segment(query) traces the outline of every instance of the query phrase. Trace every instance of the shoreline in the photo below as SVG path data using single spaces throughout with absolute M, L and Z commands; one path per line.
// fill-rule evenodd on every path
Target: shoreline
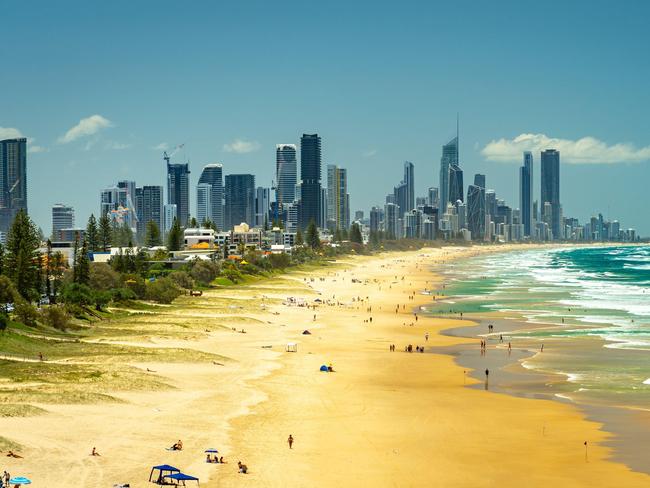
M 571 480 L 573 485 L 608 486 L 614 482 L 605 472 L 613 469 L 617 480 L 627 479 L 628 486 L 642 486 L 649 481 L 645 475 L 632 473 L 626 466 L 609 461 L 610 450 L 602 444 L 609 437 L 596 422 L 589 421 L 573 405 L 547 400 L 516 399 L 507 395 L 492 396 L 474 388 L 463 388 L 462 370 L 448 355 L 400 353 L 405 340 L 424 345 L 423 330 L 433 333 L 426 347 L 433 342 L 448 345 L 457 344 L 459 339 L 439 334 L 457 321 L 420 316 L 419 323 L 413 327 L 400 325 L 410 320 L 413 307 L 428 304 L 431 297 L 414 292 L 443 279 L 429 270 L 431 262 L 414 259 L 415 251 L 406 259 L 394 256 L 368 259 L 411 271 L 408 285 L 400 286 L 399 276 L 383 277 L 391 290 L 390 301 L 383 295 L 369 295 L 372 303 L 395 303 L 397 293 L 415 293 L 406 312 L 401 310 L 396 318 L 393 307 L 374 315 L 373 325 L 341 325 L 340 316 L 361 321 L 364 313 L 349 302 L 344 314 L 328 311 L 329 318 L 307 341 L 299 336 L 299 354 L 280 357 L 281 367 L 270 374 L 267 380 L 253 383 L 268 394 L 268 399 L 254 408 L 252 413 L 234 420 L 233 430 L 239 433 L 233 441 L 246 462 L 255 467 L 254 480 L 265 486 L 285 486 L 300 480 L 312 480 L 307 486 L 329 486 L 342 483 L 346 486 L 391 485 L 432 486 L 430 475 L 442 476 L 439 467 L 449 471 L 438 486 L 491 486 L 498 482 L 507 486 L 540 486 L 550 481 Z M 452 421 L 456 434 L 452 439 L 429 422 L 433 419 L 425 414 L 439 399 L 436 392 L 452 403 L 438 414 L 457 417 L 447 409 L 453 404 L 466 407 L 463 390 L 480 406 L 465 412 L 470 417 L 487 408 L 501 414 L 499 404 L 508 412 L 511 430 L 532 440 L 527 422 L 541 414 L 554 429 L 544 442 L 560 442 L 552 449 L 533 447 L 541 469 L 506 471 L 482 461 L 464 459 L 473 449 L 471 439 L 483 435 L 503 444 L 504 431 L 482 428 Z M 580 470 L 580 451 L 557 464 L 566 448 L 567 433 L 577 429 L 585 431 L 573 437 L 576 448 L 583 445 L 579 440 L 584 434 L 590 440 L 590 471 Z M 334 360 L 336 382 L 345 385 L 330 385 L 328 380 L 316 373 L 303 371 L 305 367 L 314 368 Z M 381 273 L 366 273 L 364 263 L 355 263 L 343 272 L 354 276 L 362 286 Z M 429 435 L 433 445 L 443 442 L 450 452 L 442 455 L 443 461 L 421 455 Z M 299 463 L 288 456 L 283 441 L 289 432 L 308 453 L 290 453 L 301 458 Z M 418 448 L 394 446 L 407 441 L 413 425 L 411 418 L 426 420 L 426 430 L 420 424 L 417 431 Z M 516 454 L 532 447 L 525 439 L 519 448 L 505 448 L 503 455 L 527 463 L 528 455 Z M 474 255 L 476 248 L 450 256 L 445 250 L 425 257 L 440 261 Z M 234 475 L 220 478 L 215 486 L 241 486 L 245 481 Z M 324 295 L 331 289 L 317 281 L 313 289 Z M 508 431 L 509 443 L 520 444 L 523 439 Z M 399 342 L 395 353 L 387 352 L 388 344 Z M 511 416 L 525 416 L 524 424 L 513 422 Z M 592 472 L 594 451 L 600 467 Z M 306 355 L 299 355 L 306 341 L 308 350 Z M 344 290 L 335 285 L 337 299 Z M 410 456 L 395 461 L 405 451 Z M 409 393 L 414 387 L 418 393 L 415 398 Z M 326 448 L 320 460 L 319 446 Z M 264 451 L 270 438 L 273 447 Z M 512 402 L 523 407 L 506 407 Z M 554 437 L 561 431 L 563 440 Z M 382 428 L 371 427 L 376 421 Z M 423 376 L 412 377 L 419 370 Z M 385 438 L 394 440 L 386 446 Z M 257 449 L 268 453 L 259 456 Z M 351 288 L 348 298 L 356 294 Z M 401 395 L 410 399 L 405 404 Z M 385 446 L 377 451 L 377 443 Z M 336 400 L 345 397 L 345 403 Z
M 480 382 L 483 378 L 483 368 L 488 367 L 492 372 L 496 367 L 500 372 L 500 383 L 495 385 L 493 380 L 490 386 L 492 392 L 518 397 L 547 399 L 575 406 L 584 414 L 585 418 L 602 424 L 605 431 L 614 435 L 604 443 L 613 449 L 611 459 L 625 464 L 633 470 L 641 473 L 650 474 L 650 466 L 642 452 L 644 446 L 650 438 L 650 412 L 641 408 L 619 405 L 590 402 L 584 399 L 577 400 L 571 394 L 561 393 L 552 390 L 553 384 L 561 383 L 565 385 L 572 385 L 570 373 L 540 371 L 523 365 L 528 360 L 533 359 L 541 352 L 536 348 L 532 348 L 531 343 L 542 344 L 542 339 L 529 338 L 524 345 L 518 344 L 513 347 L 512 354 L 503 355 L 505 347 L 492 339 L 502 332 L 505 338 L 520 331 L 543 330 L 562 327 L 558 324 L 539 321 L 527 321 L 522 317 L 499 317 L 500 312 L 495 312 L 493 316 L 472 312 L 466 314 L 471 324 L 449 328 L 440 333 L 444 335 L 473 340 L 450 347 L 434 348 L 433 352 L 451 355 L 459 366 L 470 370 L 469 375 Z M 477 355 L 476 340 L 488 340 L 486 353 Z M 458 296 L 446 295 L 438 301 L 443 303 L 447 300 L 454 304 Z M 495 325 L 494 331 L 490 333 L 486 327 L 488 323 Z M 604 339 L 594 339 L 604 346 L 609 342 Z M 449 318 L 442 315 L 430 314 L 440 319 Z M 500 358 L 495 361 L 494 354 L 500 354 Z M 476 384 L 468 388 L 478 388 Z
M 463 384 L 480 382 L 465 377 L 450 355 L 403 353 L 404 346 L 453 346 L 463 340 L 441 334 L 459 321 L 412 315 L 412 308 L 429 304 L 433 297 L 419 293 L 445 278 L 431 270 L 431 264 L 463 259 L 480 253 L 510 250 L 505 245 L 479 248 L 447 247 L 342 258 L 328 266 L 298 270 L 260 282 L 230 288 L 209 290 L 200 298 L 184 297 L 160 314 L 143 314 L 108 326 L 142 331 L 128 342 L 214 354 L 225 358 L 220 362 L 127 362 L 172 386 L 168 391 L 116 391 L 123 404 L 40 404 L 48 413 L 30 417 L 0 418 L 0 430 L 24 447 L 25 459 L 8 459 L 5 464 L 13 474 L 25 474 L 40 486 L 78 485 L 97 488 L 128 482 L 134 487 L 145 487 L 151 465 L 168 463 L 200 478 L 204 487 L 275 486 L 495 486 L 546 486 L 551 482 L 566 486 L 647 486 L 650 478 L 608 459 L 612 450 L 603 443 L 610 437 L 572 405 L 493 394 Z M 205 448 L 216 447 L 229 464 L 205 464 Z M 164 448 L 180 438 L 185 450 L 171 453 Z M 249 466 L 249 475 L 237 474 L 238 459 Z M 123 342 L 122 333 L 105 338 L 109 344 Z M 589 463 L 585 462 L 582 441 L 589 440 Z M 333 364 L 335 373 L 320 373 L 320 365 Z M 287 342 L 297 342 L 298 352 L 285 352 Z M 95 458 L 87 454 L 94 444 L 103 456 Z M 290 296 L 316 308 L 287 303 Z M 289 433 L 296 439 L 292 450 L 286 444 Z M 389 344 L 395 344 L 398 352 L 389 352 Z M 549 426 L 546 436 L 541 434 L 544 424 Z

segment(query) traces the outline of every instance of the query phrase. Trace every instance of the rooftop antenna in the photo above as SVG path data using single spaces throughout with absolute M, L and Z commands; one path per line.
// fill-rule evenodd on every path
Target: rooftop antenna
M 456 140 L 457 138 L 457 146 L 456 144 L 457 151 L 456 158 L 456 162 L 457 164 L 461 163 L 459 161 L 459 114 L 457 111 L 457 135 Z

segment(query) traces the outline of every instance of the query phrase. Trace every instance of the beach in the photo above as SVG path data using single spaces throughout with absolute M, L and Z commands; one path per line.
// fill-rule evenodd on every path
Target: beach
M 240 286 L 207 291 L 201 298 L 181 297 L 174 306 L 139 315 L 136 321 L 101 339 L 101 343 L 131 347 L 181 350 L 204 354 L 200 360 L 183 360 L 182 353 L 171 362 L 157 356 L 150 361 L 130 362 L 128 355 L 119 359 L 165 386 L 112 392 L 117 401 L 80 404 L 29 402 L 47 413 L 24 417 L 0 417 L 0 435 L 19 446 L 23 459 L 2 458 L 9 472 L 30 477 L 36 486 L 71 486 L 100 487 L 127 482 L 133 487 L 147 486 L 151 466 L 169 463 L 199 478 L 206 487 L 255 486 L 543 486 L 648 486 L 650 477 L 611 460 L 612 450 L 604 444 L 611 436 L 572 405 L 543 399 L 520 398 L 488 391 L 500 383 L 498 369 L 490 374 L 488 388 L 466 388 L 483 382 L 464 372 L 451 355 L 430 353 L 433 347 L 447 347 L 474 340 L 439 334 L 443 330 L 471 324 L 458 318 L 434 318 L 418 312 L 419 307 L 431 304 L 433 297 L 422 290 L 439 290 L 444 277 L 431 270 L 435 265 L 484 253 L 505 252 L 522 246 L 486 246 L 430 249 L 344 258 L 329 266 L 304 268 L 279 277 Z M 206 463 L 204 449 L 217 448 L 227 464 Z M 183 442 L 183 451 L 166 450 L 180 438 Z M 407 345 L 425 348 L 426 353 L 404 352 Z M 237 460 L 250 468 L 246 475 L 237 472 Z M 289 342 L 297 344 L 297 352 L 284 351 Z M 332 364 L 333 372 L 320 372 L 320 366 Z M 134 327 L 147 327 L 147 333 L 135 333 Z M 166 333 L 166 323 L 173 324 L 174 333 Z M 295 438 L 292 450 L 287 443 L 289 435 Z M 94 446 L 102 456 L 89 456 Z

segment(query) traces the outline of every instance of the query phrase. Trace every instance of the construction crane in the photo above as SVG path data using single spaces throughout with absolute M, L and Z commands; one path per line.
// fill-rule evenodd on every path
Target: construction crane
M 169 154 L 165 151 L 164 150 L 163 157 L 167 164 L 171 163 L 170 162 L 170 160 L 180 149 L 184 148 L 185 144 L 184 143 L 174 147 Z

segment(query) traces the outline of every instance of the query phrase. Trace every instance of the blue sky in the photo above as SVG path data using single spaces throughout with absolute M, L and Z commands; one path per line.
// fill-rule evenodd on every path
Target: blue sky
M 51 226 L 50 206 L 58 201 L 76 206 L 78 225 L 98 210 L 99 190 L 127 177 L 141 184 L 165 184 L 161 147 L 186 144 L 176 155 L 190 160 L 194 185 L 204 163 L 222 162 L 226 173 L 255 173 L 258 185 L 271 185 L 276 143 L 298 143 L 302 132 L 317 132 L 323 137 L 323 160 L 348 168 L 352 210 L 380 204 L 401 178 L 403 160 L 414 162 L 418 194 L 437 184 L 441 145 L 454 135 L 456 113 L 460 113 L 461 161 L 467 184 L 475 172 L 487 173 L 487 186 L 518 208 L 517 174 L 521 149 L 559 146 L 562 157 L 561 197 L 565 214 L 585 219 L 598 210 L 650 236 L 647 189 L 650 173 L 649 89 L 650 59 L 649 2 L 609 2 L 423 2 L 285 2 L 281 1 L 191 2 L 24 2 L 5 0 L 2 4 L 0 137 L 21 134 L 31 139 L 28 160 L 30 213 L 47 234 Z M 539 152 L 535 153 L 535 192 L 539 195 Z

